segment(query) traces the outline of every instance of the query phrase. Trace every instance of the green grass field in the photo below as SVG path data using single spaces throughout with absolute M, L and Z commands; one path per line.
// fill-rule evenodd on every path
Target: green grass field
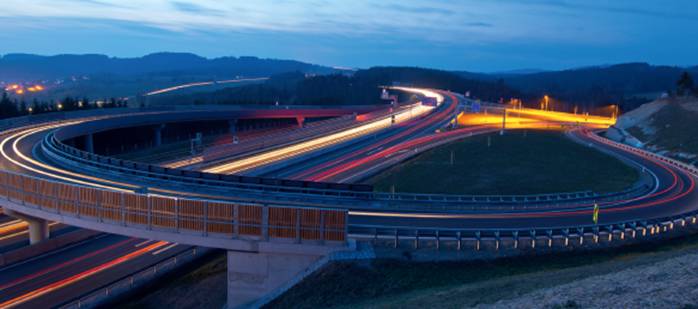
M 592 190 L 596 192 L 608 192 L 622 190 L 631 186 L 639 177 L 638 172 L 617 159 L 586 146 L 573 142 L 559 132 L 541 131 L 508 131 L 505 135 L 493 134 L 472 137 L 431 150 L 384 172 L 367 181 L 375 186 L 376 191 L 390 192 L 393 187 L 396 192 L 464 194 L 533 194 Z

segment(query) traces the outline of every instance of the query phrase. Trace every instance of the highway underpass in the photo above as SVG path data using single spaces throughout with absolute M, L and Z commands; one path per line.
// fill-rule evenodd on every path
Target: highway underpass
M 390 113 L 357 127 L 374 124 L 376 130 L 355 130 L 364 134 L 335 135 L 338 131 L 269 151 L 272 161 L 257 153 L 259 164 L 246 170 L 247 176 L 206 173 L 231 171 L 235 160 L 197 171 L 166 168 L 106 158 L 63 144 L 65 139 L 93 133 L 104 128 L 139 123 L 157 124 L 163 121 L 196 117 L 198 113 L 156 112 L 139 112 L 121 116 L 93 116 L 14 127 L 5 131 L 0 146 L 2 172 L 0 186 L 3 208 L 17 212 L 40 230 L 47 220 L 126 236 L 153 239 L 183 246 L 201 246 L 229 250 L 229 307 L 244 306 L 266 300 L 265 295 L 277 293 L 307 269 L 341 252 L 352 252 L 358 242 L 372 241 L 377 245 L 418 248 L 428 242 L 458 250 L 527 250 L 557 246 L 581 246 L 653 237 L 695 224 L 698 207 L 698 195 L 695 190 L 696 168 L 661 156 L 606 140 L 595 133 L 603 125 L 547 114 L 537 115 L 531 125 L 566 129 L 571 138 L 618 157 L 652 175 L 650 183 L 613 194 L 569 193 L 528 196 L 462 196 L 378 193 L 345 183 L 403 160 L 413 153 L 476 134 L 523 127 L 488 123 L 437 133 L 454 119 L 466 98 L 444 91 L 420 89 L 399 89 L 444 98 L 441 105 L 416 114 L 411 108 L 399 110 L 394 124 Z M 600 221 L 595 224 L 590 220 L 595 204 L 600 205 Z M 170 245 L 155 241 L 150 250 Z M 22 301 L 23 295 L 1 302 Z M 503 114 L 515 112 L 522 116 L 528 112 L 504 110 Z

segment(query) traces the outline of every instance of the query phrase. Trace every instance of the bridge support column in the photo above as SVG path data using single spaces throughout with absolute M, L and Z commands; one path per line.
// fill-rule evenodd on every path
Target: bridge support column
M 14 210 L 4 209 L 4 213 L 8 215 L 27 222 L 29 229 L 30 244 L 35 244 L 43 241 L 48 239 L 50 235 L 48 221 L 43 219 L 30 216 L 15 212 Z
M 299 116 L 297 116 L 296 119 L 299 127 L 304 127 L 304 125 L 305 117 Z
M 237 127 L 238 119 L 233 119 L 228 121 L 229 127 L 229 131 L 232 136 L 238 135 L 237 134 Z
M 227 308 L 239 308 L 258 307 L 273 299 L 312 272 L 323 265 L 322 259 L 325 254 L 316 252 L 310 253 L 262 253 L 227 251 Z
M 237 144 L 238 142 L 237 131 L 237 127 L 238 119 L 233 119 L 228 121 L 229 127 L 229 131 L 231 135 L 233 144 Z
M 94 138 L 92 133 L 85 135 L 85 151 L 92 153 L 94 153 Z
M 162 144 L 162 130 L 164 129 L 165 125 L 163 124 L 156 126 L 154 130 L 154 145 L 155 147 L 163 145 Z

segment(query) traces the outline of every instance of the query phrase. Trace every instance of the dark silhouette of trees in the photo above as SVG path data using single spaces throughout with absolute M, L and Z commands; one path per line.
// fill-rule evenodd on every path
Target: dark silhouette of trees
M 450 72 L 437 70 L 407 67 L 379 67 L 358 71 L 352 75 L 338 74 L 307 76 L 299 72 L 281 74 L 271 77 L 266 83 L 221 89 L 216 92 L 158 96 L 149 98 L 151 104 L 158 105 L 201 104 L 254 104 L 273 105 L 277 103 L 284 105 L 362 105 L 387 103 L 380 99 L 381 90 L 380 86 L 402 85 L 446 89 L 462 93 L 469 91 L 478 98 L 497 101 L 501 98 L 522 97 L 519 92 L 508 87 L 503 81 L 495 82 L 469 79 Z
M 684 96 L 694 94 L 696 94 L 697 91 L 695 87 L 694 82 L 690 74 L 689 73 L 684 71 L 681 76 L 677 82 L 677 95 L 680 96 Z
M 100 106 L 86 98 L 80 100 L 75 97 L 67 96 L 62 100 L 57 102 L 53 101 L 40 101 L 34 98 L 29 105 L 25 100 L 11 99 L 7 92 L 3 92 L 0 98 L 0 119 L 26 115 L 60 111 L 70 111 L 97 108 L 126 107 L 127 103 L 125 100 L 113 98 Z
M 3 92 L 2 97 L 0 100 L 0 118 L 5 118 L 14 117 L 18 115 L 19 111 L 18 111 L 16 102 L 10 99 L 7 93 L 8 92 Z

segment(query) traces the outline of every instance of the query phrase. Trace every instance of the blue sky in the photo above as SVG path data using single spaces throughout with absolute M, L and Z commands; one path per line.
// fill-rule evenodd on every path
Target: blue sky
M 249 55 L 268 58 L 293 59 L 326 65 L 362 68 L 377 65 L 404 65 L 487 72 L 529 68 L 556 69 L 636 61 L 683 66 L 698 64 L 698 1 L 694 0 L 519 0 L 379 0 L 375 1 L 361 0 L 196 0 L 3 0 L 0 12 L 0 54 L 19 52 L 49 55 L 63 53 L 95 53 L 131 57 L 159 51 L 191 52 L 208 57 Z

